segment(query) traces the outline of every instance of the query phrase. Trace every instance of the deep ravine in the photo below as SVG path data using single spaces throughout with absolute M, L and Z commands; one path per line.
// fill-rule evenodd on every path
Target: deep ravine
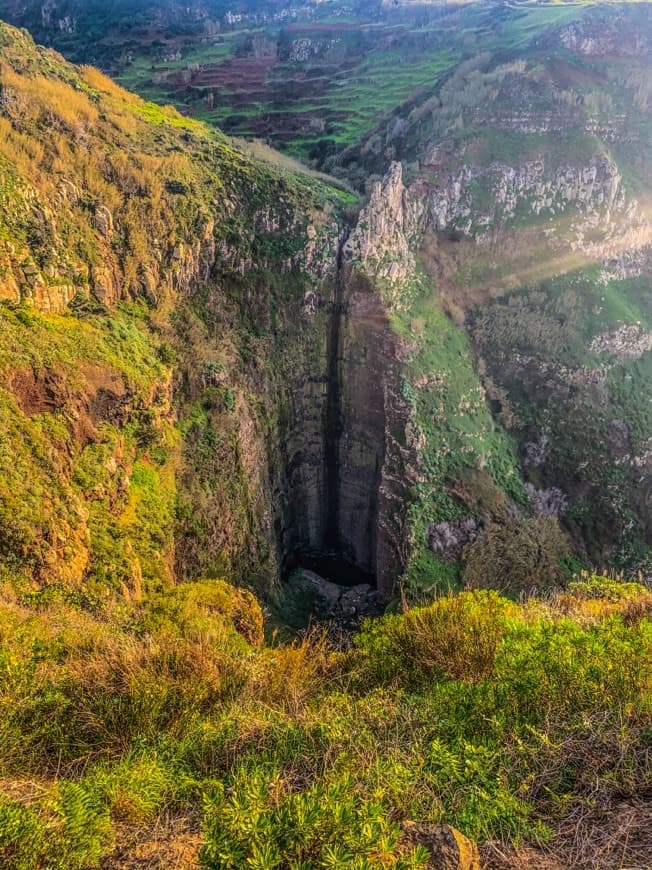
M 344 294 L 345 280 L 343 257 L 343 250 L 350 233 L 348 227 L 341 236 L 338 248 L 328 344 L 327 394 L 326 399 L 324 429 L 325 453 L 325 513 L 326 517 L 325 536 L 325 548 L 337 553 L 340 547 L 340 530 L 339 525 L 340 503 L 340 443 L 343 431 L 341 400 L 341 325 L 344 312 Z

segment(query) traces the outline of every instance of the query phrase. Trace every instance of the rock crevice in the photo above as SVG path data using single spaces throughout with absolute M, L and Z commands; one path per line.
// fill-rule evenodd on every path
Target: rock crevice
M 323 332 L 322 372 L 304 379 L 294 397 L 290 439 L 294 446 L 286 467 L 285 508 L 281 534 L 286 573 L 299 565 L 343 585 L 370 583 L 383 595 L 390 596 L 401 569 L 405 530 L 404 476 L 398 466 L 405 461 L 395 434 L 405 429 L 408 412 L 399 392 L 399 342 L 391 327 L 382 294 L 372 280 L 357 269 L 351 257 L 352 237 L 346 233 L 341 236 L 336 272 L 332 283 Z M 316 432 L 319 408 L 321 404 L 321 433 Z

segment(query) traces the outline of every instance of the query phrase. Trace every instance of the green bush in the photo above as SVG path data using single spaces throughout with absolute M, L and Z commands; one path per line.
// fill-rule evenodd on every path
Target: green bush
M 463 582 L 470 586 L 496 589 L 513 594 L 534 591 L 542 592 L 563 582 L 564 576 L 559 563 L 568 549 L 568 542 L 555 518 L 546 517 L 539 519 L 524 519 L 503 524 L 493 523 L 488 526 L 480 538 L 467 546 L 463 554 Z
M 206 843 L 202 851 L 202 864 L 215 870 L 226 870 L 249 866 L 267 870 L 284 867 L 325 868 L 349 867 L 365 870 L 380 866 L 404 869 L 428 866 L 423 850 L 414 850 L 403 858 L 397 855 L 400 827 L 389 818 L 385 806 L 359 795 L 352 777 L 345 774 L 332 782 L 317 783 L 305 791 L 296 792 L 280 774 L 262 770 L 241 770 L 234 775 L 227 794 L 223 788 L 217 789 L 208 799 L 206 805 Z
M 45 849 L 45 826 L 34 811 L 19 801 L 8 799 L 1 795 L 0 800 L 0 856 L 3 866 L 11 867 L 15 870 L 31 870 L 38 865 Z
M 82 784 L 64 781 L 55 788 L 52 796 L 44 798 L 32 807 L 0 797 L 0 864 L 12 870 L 31 870 L 42 867 L 51 870 L 84 870 L 99 866 L 100 860 L 113 843 L 113 831 L 110 823 L 108 809 Z
M 480 591 L 441 598 L 429 607 L 410 610 L 405 614 L 367 622 L 358 636 L 357 643 L 363 655 L 364 679 L 369 675 L 384 681 L 395 679 L 410 685 L 435 678 L 480 681 L 491 675 L 495 654 L 508 624 L 510 605 L 495 592 Z
M 647 593 L 647 588 L 640 583 L 623 581 L 618 579 L 592 574 L 574 580 L 568 584 L 568 592 L 577 598 L 600 600 L 615 602 L 637 597 Z

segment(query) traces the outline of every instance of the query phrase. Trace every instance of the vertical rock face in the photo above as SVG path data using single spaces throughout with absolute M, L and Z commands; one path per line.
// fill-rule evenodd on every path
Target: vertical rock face
M 582 165 L 571 164 L 554 167 L 542 159 L 525 161 L 515 166 L 495 162 L 486 167 L 466 165 L 442 178 L 433 188 L 429 197 L 430 221 L 436 230 L 457 230 L 483 244 L 507 232 L 523 214 L 533 217 L 547 217 L 550 222 L 566 214 L 566 221 L 559 225 L 553 223 L 543 231 L 550 244 L 563 251 L 568 247 L 593 259 L 605 261 L 649 244 L 652 231 L 648 220 L 637 202 L 626 197 L 621 175 L 614 161 L 602 155 L 595 155 Z
M 339 546 L 347 558 L 375 577 L 378 589 L 388 595 L 400 570 L 402 533 L 405 509 L 404 476 L 395 469 L 404 462 L 396 435 L 404 431 L 407 413 L 399 392 L 398 340 L 391 330 L 381 295 L 369 279 L 360 274 L 353 274 L 347 281 L 340 355 L 341 387 L 341 432 L 338 461 L 339 477 L 337 510 Z
M 333 530 L 334 542 L 349 561 L 376 575 L 377 520 L 381 470 L 385 452 L 385 379 L 392 348 L 385 335 L 385 316 L 378 295 L 361 276 L 353 276 L 347 282 L 338 365 L 340 384 L 340 437 L 334 447 L 337 451 L 337 485 L 330 494 L 335 501 L 328 506 L 337 528 Z
M 298 371 L 288 386 L 286 397 L 282 398 L 281 431 L 278 446 L 280 453 L 280 465 L 275 476 L 273 501 L 277 508 L 275 523 L 280 559 L 286 570 L 309 556 L 318 554 L 324 546 L 326 531 L 326 476 L 324 422 L 324 411 L 327 399 L 327 340 L 323 330 L 314 334 L 315 352 L 311 368 Z
M 629 32 L 625 38 L 623 33 L 625 22 L 622 15 L 615 21 L 606 25 L 604 21 L 594 21 L 590 19 L 575 22 L 561 29 L 558 37 L 560 42 L 566 49 L 586 57 L 598 57 L 606 55 L 613 55 L 623 57 L 640 57 L 650 54 L 650 43 L 647 34 L 640 32 Z
M 346 263 L 340 265 L 340 276 L 331 288 L 331 303 L 323 308 L 319 331 L 315 329 L 312 369 L 300 372 L 289 387 L 283 425 L 281 469 L 275 487 L 275 501 L 283 507 L 276 519 L 278 545 L 287 570 L 297 564 L 309 566 L 347 585 L 363 580 L 375 582 L 381 594 L 390 595 L 402 563 L 405 511 L 402 435 L 408 413 L 399 391 L 398 341 L 391 329 L 381 295 L 371 281 Z

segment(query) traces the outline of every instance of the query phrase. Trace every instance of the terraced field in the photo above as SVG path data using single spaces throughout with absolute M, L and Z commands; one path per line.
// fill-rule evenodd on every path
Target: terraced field
M 366 6 L 351 17 L 350 10 L 336 4 L 312 13 L 314 20 L 250 27 L 246 20 L 210 38 L 203 33 L 194 44 L 184 36 L 177 45 L 151 43 L 130 54 L 129 62 L 119 72 L 121 83 L 156 101 L 173 103 L 182 111 L 212 123 L 234 135 L 262 138 L 292 155 L 319 163 L 329 154 L 360 142 L 388 113 L 433 91 L 456 64 L 479 51 L 520 52 L 550 28 L 584 16 L 591 3 L 550 5 L 477 3 L 387 10 Z
M 218 126 L 231 135 L 260 138 L 277 148 L 321 168 L 329 156 L 356 145 L 400 108 L 430 97 L 457 64 L 482 52 L 498 52 L 506 58 L 538 44 L 548 29 L 570 22 L 587 14 L 600 15 L 607 4 L 514 2 L 501 4 L 492 0 L 422 4 L 399 2 L 391 7 L 378 0 L 336 0 L 314 4 L 278 3 L 241 0 L 236 6 L 223 0 L 198 0 L 184 10 L 173 0 L 114 1 L 111 14 L 100 4 L 72 0 L 52 2 L 42 15 L 39 0 L 6 0 L 5 18 L 30 29 L 40 42 L 56 47 L 68 58 L 99 66 L 129 89 L 156 102 L 173 104 L 184 113 Z
M 231 134 L 264 138 L 298 157 L 314 156 L 325 138 L 334 147 L 355 144 L 378 123 L 379 116 L 437 84 L 441 75 L 460 59 L 460 49 L 445 47 L 440 33 L 434 29 L 418 31 L 406 26 L 318 22 L 310 25 L 295 25 L 273 33 L 242 31 L 219 38 L 211 44 L 189 50 L 166 48 L 160 63 L 144 56 L 137 57 L 119 74 L 122 84 L 160 102 L 172 102 L 183 111 L 217 125 Z M 405 52 L 405 43 L 413 43 L 413 51 Z

